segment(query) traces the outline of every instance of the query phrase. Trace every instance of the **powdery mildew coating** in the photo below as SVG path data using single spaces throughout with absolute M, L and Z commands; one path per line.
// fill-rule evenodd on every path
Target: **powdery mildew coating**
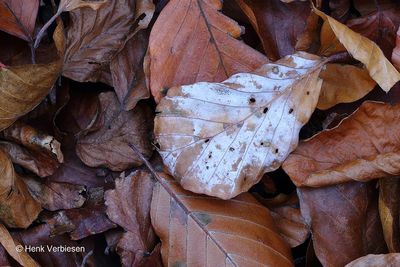
M 231 198 L 247 190 L 261 179 L 263 173 L 277 169 L 289 154 L 297 146 L 299 130 L 308 120 L 317 104 L 322 82 L 318 77 L 323 63 L 321 58 L 302 52 L 284 58 L 275 63 L 266 64 L 259 69 L 256 74 L 242 73 L 236 74 L 221 83 L 200 82 L 195 84 L 170 89 L 167 96 L 161 101 L 157 108 L 158 114 L 155 120 L 155 134 L 164 163 L 172 174 L 185 189 L 226 199 Z

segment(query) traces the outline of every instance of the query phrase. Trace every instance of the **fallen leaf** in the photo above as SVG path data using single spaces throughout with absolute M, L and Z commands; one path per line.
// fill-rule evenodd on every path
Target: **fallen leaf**
M 322 82 L 318 77 L 323 64 L 322 58 L 303 52 L 282 59 L 277 62 L 264 65 L 257 71 L 258 75 L 246 73 L 237 74 L 221 83 L 201 83 L 169 89 L 167 97 L 163 98 L 157 107 L 158 114 L 155 119 L 155 137 L 160 146 L 160 153 L 171 174 L 188 190 L 228 199 L 246 191 L 260 180 L 264 173 L 279 168 L 282 162 L 297 145 L 300 128 L 308 121 L 317 103 Z
M 395 67 L 399 70 L 400 70 L 400 26 L 398 32 L 397 30 L 396 42 L 396 46 L 393 50 L 392 55 L 392 61 Z
M 17 242 L 16 242 L 6 228 L 0 223 L 0 243 L 5 249 L 8 253 L 11 256 L 20 264 L 25 267 L 37 267 L 39 266 L 35 260 L 30 257 L 28 253 L 23 250 L 21 252 L 17 252 L 16 247 L 21 245 Z
M 1 175 L 0 186 L 0 221 L 8 227 L 19 228 L 27 228 L 37 217 L 41 210 L 40 204 L 34 200 L 30 194 L 26 185 L 15 172 L 11 161 L 8 155 L 4 151 L 0 149 L 0 171 Z
M 362 257 L 351 262 L 345 265 L 347 266 L 344 267 L 377 267 L 382 266 L 380 267 L 389 266 L 398 266 L 400 263 L 400 253 L 391 253 L 387 254 L 382 254 L 378 255 L 370 254 Z
M 376 7 L 374 12 L 364 16 L 360 18 L 356 18 L 348 21 L 346 25 L 354 31 L 359 33 L 373 41 L 378 45 L 383 52 L 386 57 L 390 58 L 391 53 L 395 45 L 396 31 L 400 25 L 400 9 L 397 3 L 393 3 L 392 5 L 381 5 L 380 0 Z
M 157 103 L 168 89 L 174 86 L 189 84 L 201 81 L 220 82 L 235 73 L 252 71 L 268 61 L 262 54 L 235 38 L 239 38 L 242 33 L 242 28 L 233 20 L 218 12 L 222 7 L 222 1 L 194 0 L 182 2 L 178 0 L 171 0 L 163 9 L 156 21 L 151 31 L 147 59 L 149 63 L 148 79 L 149 87 Z
M 311 12 L 310 4 L 306 1 L 299 1 L 295 0 L 291 1 L 271 0 L 267 1 L 261 0 L 236 0 L 249 19 L 252 25 L 258 34 L 262 42 L 265 53 L 269 59 L 275 61 L 285 56 L 293 54 L 295 50 L 294 48 L 300 35 L 306 29 L 306 22 Z
M 330 1 L 329 2 L 329 7 L 331 12 L 330 15 L 335 19 L 343 23 L 348 19 L 350 15 L 350 11 L 351 5 L 352 4 L 350 0 L 332 0 Z
M 196 195 L 182 189 L 170 176 L 164 175 L 155 186 L 153 196 L 151 211 L 152 224 L 162 243 L 161 252 L 164 266 L 198 266 L 202 265 L 217 266 L 260 266 L 266 263 L 272 266 L 293 266 L 290 250 L 280 237 L 268 209 L 258 203 L 250 194 L 246 193 L 232 200 L 226 201 L 216 198 Z
M 48 181 L 42 182 L 32 177 L 24 177 L 23 180 L 27 185 L 33 197 L 40 203 L 43 208 L 48 210 L 53 211 L 64 209 L 78 208 L 82 206 L 86 200 L 85 195 L 86 190 L 84 186 L 64 183 L 60 183 Z
M 20 122 L 16 122 L 11 126 L 6 129 L 2 132 L 2 136 L 7 140 L 20 144 L 29 149 L 39 157 L 40 157 L 40 154 L 47 154 L 47 156 L 52 158 L 59 163 L 63 163 L 64 157 L 61 150 L 61 144 L 54 137 L 37 130 L 34 128 L 26 124 Z M 45 157 L 45 155 L 42 156 Z
M 24 115 L 36 107 L 43 99 L 48 94 L 61 71 L 61 61 L 58 59 L 48 64 L 35 64 L 7 67 L 0 68 L 0 104 L 1 108 L 0 113 L 0 130 L 3 130 L 16 121 L 20 116 Z M 64 36 L 62 23 L 61 22 L 54 32 L 53 38 L 57 48 L 59 56 L 62 56 L 64 45 Z
M 320 35 L 320 45 L 319 50 L 317 54 L 323 56 L 328 56 L 342 52 L 346 51 L 346 49 L 343 45 L 337 38 L 334 32 L 331 27 L 330 27 L 328 22 L 324 21 L 321 28 Z
M 63 10 L 59 13 L 66 11 L 71 11 L 75 9 L 85 7 L 89 7 L 94 10 L 95 10 L 99 9 L 102 5 L 108 1 L 112 1 L 110 0 L 61 0 L 59 5 L 58 10 Z
M 124 228 L 126 232 L 122 235 L 117 244 L 117 252 L 121 257 L 122 266 L 141 266 L 140 263 L 144 259 L 145 255 L 151 252 L 154 248 L 156 244 L 156 237 L 150 221 L 150 208 L 154 182 L 153 182 L 150 174 L 143 171 L 136 171 L 125 177 L 115 179 L 115 190 L 110 190 L 105 192 L 105 204 L 107 207 L 107 215 L 113 222 Z
M 32 0 L 28 1 L 20 0 L 2 0 L 0 3 L 0 30 L 1 30 L 25 40 L 29 42 L 33 42 L 34 29 L 39 6 L 39 0 Z
M 67 45 L 63 75 L 76 81 L 85 82 L 89 81 L 94 82 L 100 81 L 113 86 L 113 81 L 110 72 L 110 63 L 117 54 L 124 48 L 125 44 L 136 30 L 133 26 L 138 19 L 139 29 L 144 28 L 143 23 L 146 23 L 149 18 L 151 19 L 152 12 L 144 7 L 135 9 L 135 5 L 140 1 L 130 0 L 125 0 L 121 1 L 113 0 L 108 0 L 99 10 L 83 9 L 74 9 L 70 14 L 71 24 L 67 33 Z M 144 11 L 146 15 L 145 22 L 141 21 L 139 17 Z M 131 73 L 125 78 L 129 80 L 133 79 L 135 73 Z M 135 62 L 130 62 L 130 64 L 138 64 Z M 144 1 L 150 5 L 148 1 Z M 146 5 L 142 3 L 139 5 Z
M 46 223 L 49 227 L 52 235 L 58 235 L 66 233 L 69 233 L 72 240 L 80 240 L 89 236 L 105 232 L 106 231 L 114 228 L 117 226 L 111 221 L 110 221 L 106 215 L 106 207 L 104 203 L 104 188 L 93 188 L 88 191 L 88 198 L 84 205 L 81 208 L 64 210 L 49 214 L 45 214 L 39 219 Z
M 152 153 L 152 147 L 149 138 L 152 127 L 152 113 L 148 107 L 144 105 L 136 106 L 134 110 L 128 111 L 121 110 L 120 104 L 114 92 L 108 92 L 99 94 L 99 100 L 101 105 L 99 118 L 102 122 L 100 129 L 79 137 L 76 147 L 76 152 L 80 159 L 87 165 L 92 167 L 103 166 L 115 171 L 122 171 L 134 166 L 138 166 L 142 164 L 141 160 L 135 155 L 131 151 L 129 144 L 134 143 L 146 157 L 150 157 Z
M 368 93 L 374 89 L 376 83 L 369 75 L 367 70 L 365 69 L 350 65 L 332 64 L 327 64 L 325 69 L 320 73 L 320 77 L 323 81 L 321 91 L 318 102 L 317 108 L 325 110 L 330 108 L 340 103 L 350 103 L 362 98 Z
M 355 259 L 370 253 L 382 253 L 386 252 L 386 245 L 383 239 L 382 228 L 380 224 L 377 202 L 377 194 L 374 183 L 360 183 L 355 182 L 347 184 L 314 189 L 312 188 L 303 188 L 298 190 L 299 199 L 300 201 L 301 213 L 311 230 L 314 248 L 317 256 L 323 266 L 341 267 Z
M 146 85 L 146 81 L 143 66 L 144 57 L 146 53 L 147 49 L 149 35 L 148 31 L 140 31 L 128 41 L 125 46 L 111 61 L 110 68 L 114 89 L 120 102 L 125 110 L 130 110 L 134 108 L 139 100 L 148 98 L 150 97 L 150 93 Z
M 367 181 L 378 178 L 382 178 L 400 174 L 400 169 L 398 149 L 400 144 L 396 129 L 399 127 L 400 105 L 393 105 L 375 102 L 364 102 L 358 110 L 350 116 L 342 121 L 338 126 L 330 130 L 326 130 L 299 144 L 298 148 L 291 154 L 283 164 L 283 168 L 297 186 L 309 186 L 316 187 L 336 184 L 355 180 L 360 181 Z
M 352 56 L 364 64 L 370 75 L 379 85 L 383 90 L 387 92 L 392 88 L 394 84 L 400 80 L 400 74 L 386 58 L 380 48 L 373 42 L 367 38 L 355 32 L 346 26 L 344 25 L 320 11 L 314 8 L 314 12 L 322 18 L 335 34 L 338 39 Z
M 400 180 L 397 176 L 392 178 L 385 178 L 379 180 L 379 210 L 383 231 L 384 237 L 389 250 L 389 252 L 396 252 L 400 251 L 400 241 L 399 237 L 400 231 L 400 212 L 399 214 L 400 200 L 398 194 L 400 187 Z

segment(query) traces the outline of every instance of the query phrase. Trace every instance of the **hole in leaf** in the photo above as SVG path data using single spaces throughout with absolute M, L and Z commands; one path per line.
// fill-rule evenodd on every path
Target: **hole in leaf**
M 263 146 L 264 144 L 264 142 L 261 142 L 260 145 Z
M 268 112 L 268 107 L 264 108 L 263 112 L 264 114 Z
M 289 111 L 289 115 L 290 114 L 293 112 L 293 108 L 292 107 Z
M 255 103 L 256 101 L 257 100 L 253 97 L 249 99 L 250 104 L 251 103 Z
M 277 147 L 275 150 L 275 153 L 278 153 L 279 151 L 279 149 Z
M 234 151 L 235 149 L 232 147 L 229 148 L 230 151 Z
M 207 143 L 211 140 L 207 139 L 206 138 L 205 143 Z
M 158 143 L 154 143 L 154 146 L 158 149 L 160 149 L 160 144 L 157 142 Z
M 207 171 L 209 168 L 209 166 L 206 166 Z
M 309 95 L 310 93 L 311 92 L 307 91 L 306 94 Z

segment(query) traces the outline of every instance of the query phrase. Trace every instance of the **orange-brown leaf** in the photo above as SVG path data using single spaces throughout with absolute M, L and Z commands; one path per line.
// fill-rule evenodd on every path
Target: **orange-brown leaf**
M 214 266 L 261 266 L 267 263 L 272 266 L 292 266 L 291 254 L 289 248 L 280 237 L 268 209 L 261 205 L 247 192 L 234 199 L 226 201 L 216 198 L 194 194 L 184 190 L 170 176 L 162 175 L 160 182 L 156 184 L 153 195 L 151 214 L 152 222 L 156 232 L 162 241 L 162 254 L 164 266 L 201 266 L 205 265 Z
M 155 23 L 151 32 L 149 44 L 149 83 L 150 89 L 157 102 L 161 99 L 166 90 L 170 87 L 194 83 L 200 81 L 218 82 L 223 80 L 235 73 L 252 71 L 267 61 L 266 57 L 242 42 L 235 39 L 241 35 L 242 29 L 235 21 L 227 17 L 218 11 L 222 8 L 222 0 L 193 0 L 187 1 L 171 0 L 163 10 Z

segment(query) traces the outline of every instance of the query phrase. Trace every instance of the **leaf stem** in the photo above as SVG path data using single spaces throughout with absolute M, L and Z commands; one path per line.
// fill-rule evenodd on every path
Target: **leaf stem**
M 161 177 L 159 176 L 157 172 L 153 167 L 149 161 L 148 161 L 134 144 L 128 144 L 129 146 L 135 153 L 143 162 L 152 174 L 158 181 L 162 181 Z

